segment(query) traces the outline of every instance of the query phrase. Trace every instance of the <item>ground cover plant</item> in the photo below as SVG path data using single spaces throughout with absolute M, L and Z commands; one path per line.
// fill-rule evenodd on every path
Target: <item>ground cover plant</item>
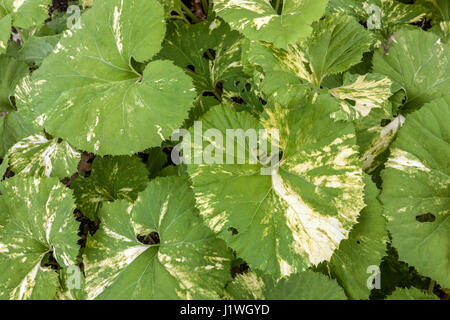
M 436 300 L 449 298 L 450 278 L 450 1 L 444 0 L 57 0 L 0 1 L 0 265 L 0 299 L 389 299 Z

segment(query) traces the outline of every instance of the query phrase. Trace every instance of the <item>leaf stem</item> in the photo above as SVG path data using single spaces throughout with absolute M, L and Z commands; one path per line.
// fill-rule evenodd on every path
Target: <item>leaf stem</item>
M 208 1 L 206 0 L 202 0 L 202 3 L 203 9 L 206 15 L 208 14 L 209 8 Z
M 200 21 L 190 10 L 183 2 L 183 1 L 180 0 L 181 6 L 183 10 L 191 20 L 195 22 L 195 23 L 199 23 Z

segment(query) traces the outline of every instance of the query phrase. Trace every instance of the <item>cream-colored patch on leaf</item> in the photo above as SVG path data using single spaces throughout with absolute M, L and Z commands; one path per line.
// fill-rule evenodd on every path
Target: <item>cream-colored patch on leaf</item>
M 401 115 L 400 115 L 384 127 L 377 127 L 368 130 L 376 130 L 380 132 L 377 135 L 373 140 L 371 145 L 364 153 L 361 158 L 363 165 L 363 170 L 369 169 L 372 165 L 376 157 L 382 153 L 387 149 L 394 138 L 397 132 L 401 127 L 406 119 Z
M 426 172 L 430 172 L 430 169 L 423 164 L 420 160 L 411 154 L 403 150 L 402 150 L 396 148 L 391 151 L 391 155 L 386 164 L 386 167 L 393 168 L 402 171 L 409 169 L 414 169 Z
M 323 261 L 329 261 L 334 251 L 342 240 L 347 238 L 349 232 L 343 228 L 341 222 L 334 217 L 322 215 L 311 208 L 295 193 L 286 186 L 277 172 L 273 172 L 272 177 L 272 184 L 274 192 L 286 203 L 285 214 L 288 225 L 292 232 L 295 242 L 293 246 L 297 253 L 301 255 L 307 254 L 309 259 L 310 263 L 316 265 Z

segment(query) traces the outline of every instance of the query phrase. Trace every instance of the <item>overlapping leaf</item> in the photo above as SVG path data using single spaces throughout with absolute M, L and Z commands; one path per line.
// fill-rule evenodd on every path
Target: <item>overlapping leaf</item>
M 298 91 L 302 80 L 319 87 L 326 76 L 342 72 L 361 61 L 363 53 L 369 50 L 369 46 L 372 41 L 370 35 L 366 30 L 350 17 L 331 15 L 324 19 L 313 24 L 314 30 L 310 38 L 293 44 L 286 50 L 276 48 L 271 44 L 253 42 L 245 56 L 250 64 L 261 66 L 265 74 L 262 90 L 269 96 L 275 95 L 281 100 L 286 95 L 292 95 L 291 91 Z
M 94 161 L 91 174 L 88 178 L 80 177 L 73 182 L 72 186 L 76 199 L 77 206 L 83 214 L 92 220 L 96 220 L 96 213 L 103 201 L 113 201 L 117 199 L 122 199 L 132 201 L 136 199 L 138 192 L 143 191 L 147 185 L 148 181 L 148 171 L 138 156 L 116 156 L 112 157 L 96 158 Z
M 211 22 L 203 22 L 192 25 L 187 25 L 183 23 L 171 23 L 168 29 L 168 33 L 158 58 L 167 59 L 174 61 L 176 65 L 184 69 L 193 79 L 198 95 L 205 92 L 214 93 L 217 97 L 220 94 L 217 89 L 217 83 L 243 76 L 241 61 L 241 51 L 240 49 L 242 37 L 237 31 L 231 31 L 228 25 L 220 19 L 215 19 Z
M 77 171 L 77 166 L 81 158 L 81 154 L 75 150 L 66 142 L 55 138 L 49 139 L 42 135 L 37 134 L 28 137 L 15 144 L 8 152 L 11 168 L 14 173 L 25 176 L 35 176 L 56 177 L 60 179 L 70 176 Z
M 102 222 L 96 234 L 88 240 L 84 256 L 86 279 L 86 288 L 89 299 L 218 299 L 226 282 L 230 277 L 230 253 L 222 241 L 217 239 L 203 224 L 196 210 L 194 197 L 185 178 L 175 177 L 154 179 L 146 190 L 140 194 L 134 205 L 121 201 L 106 205 L 101 210 L 99 216 Z
M 392 37 L 394 37 L 387 52 L 382 49 L 375 53 L 373 60 L 373 68 L 374 72 L 386 75 L 391 79 L 401 85 L 406 92 L 407 99 L 404 107 L 407 111 L 411 111 L 421 107 L 423 104 L 447 94 L 450 81 L 450 47 L 442 42 L 439 37 L 431 33 L 420 30 L 410 30 L 402 29 Z

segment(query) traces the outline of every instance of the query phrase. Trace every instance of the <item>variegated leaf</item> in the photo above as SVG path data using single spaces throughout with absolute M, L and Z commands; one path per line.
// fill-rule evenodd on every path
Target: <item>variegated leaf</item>
M 327 0 L 288 0 L 276 1 L 278 8 L 272 6 L 271 1 L 267 0 L 216 0 L 214 3 L 214 9 L 220 17 L 230 24 L 232 28 L 241 32 L 247 37 L 253 40 L 261 40 L 273 43 L 276 47 L 287 48 L 288 45 L 308 36 L 311 32 L 311 23 L 321 17 L 325 10 L 327 4 Z
M 298 91 L 304 81 L 318 88 L 326 76 L 342 72 L 361 61 L 363 53 L 368 51 L 372 40 L 369 32 L 350 17 L 331 15 L 313 25 L 313 32 L 310 38 L 290 45 L 286 50 L 277 48 L 270 44 L 253 42 L 245 56 L 250 64 L 262 67 L 264 74 L 262 89 L 268 96 L 275 96 L 282 99 L 286 95 Z
M 226 282 L 230 279 L 230 252 L 222 241 L 217 239 L 203 224 L 195 208 L 195 200 L 185 178 L 175 177 L 153 179 L 148 188 L 140 194 L 134 205 L 121 200 L 105 205 L 98 215 L 102 222 L 99 229 L 94 236 L 88 239 L 83 257 L 85 268 L 88 299 L 170 299 L 219 299 Z
M 241 48 L 242 36 L 236 31 L 231 31 L 228 25 L 222 19 L 214 19 L 213 21 L 209 21 L 198 23 L 194 25 L 187 25 L 181 22 L 173 23 L 169 25 L 167 35 L 161 51 L 156 58 L 171 60 L 193 78 L 197 93 L 200 95 L 206 92 L 212 93 L 218 97 L 220 93 L 217 90 L 217 85 L 221 82 L 228 80 L 232 80 L 243 76 L 241 61 Z
M 56 138 L 48 139 L 44 136 L 40 134 L 36 134 L 28 137 L 15 144 L 8 152 L 11 168 L 13 172 L 19 175 L 30 176 L 56 177 L 60 179 L 70 176 L 77 171 L 77 166 L 81 158 L 81 153 L 75 150 L 66 142 Z
M 45 258 L 51 254 L 60 267 L 66 267 L 78 264 L 76 260 L 79 251 L 78 240 L 78 225 L 73 214 L 75 207 L 71 192 L 55 178 L 28 178 L 14 177 L 3 182 L 4 198 L 8 199 L 0 209 L 7 210 L 0 215 L 6 215 L 6 221 L 0 235 L 0 299 L 53 299 L 56 293 L 58 282 L 58 273 L 50 268 L 43 266 Z
M 404 108 L 408 111 L 412 111 L 420 108 L 423 104 L 447 94 L 450 81 L 450 47 L 446 44 L 437 36 L 430 32 L 426 32 L 422 30 L 412 30 L 402 29 L 394 35 L 389 48 L 386 54 L 382 48 L 374 54 L 373 63 L 373 71 L 377 73 L 385 75 L 400 85 L 406 92 L 407 99 Z
M 210 228 L 228 243 L 250 266 L 278 276 L 291 274 L 330 259 L 334 251 L 342 240 L 348 237 L 349 231 L 356 222 L 359 212 L 364 206 L 362 172 L 360 165 L 353 126 L 349 123 L 336 122 L 329 116 L 339 108 L 332 98 L 323 95 L 289 109 L 283 108 L 276 104 L 270 108 L 262 123 L 245 112 L 236 113 L 227 107 L 214 107 L 201 118 L 204 132 L 212 128 L 218 130 L 234 144 L 236 139 L 226 131 L 232 129 L 243 129 L 242 135 L 249 129 L 258 130 L 265 127 L 269 133 L 278 130 L 282 157 L 279 168 L 266 175 L 260 174 L 265 165 L 252 161 L 248 154 L 252 149 L 249 138 L 237 143 L 237 149 L 247 154 L 242 165 L 238 161 L 238 151 L 232 153 L 233 148 L 217 145 L 215 153 L 220 155 L 223 164 L 218 164 L 216 159 L 212 164 L 188 164 L 188 171 L 191 176 L 200 213 Z M 203 150 L 211 149 L 214 143 L 207 138 L 203 143 Z M 227 161 L 228 156 L 235 161 Z M 194 145 L 195 150 L 202 146 Z
M 388 99 L 392 95 L 391 91 L 392 81 L 387 77 L 375 74 L 356 75 L 348 74 L 344 74 L 344 85 L 329 90 L 329 93 L 333 96 L 338 99 L 342 110 L 341 110 L 332 116 L 337 120 L 356 120 L 368 116 L 371 111 L 377 108 L 382 110 L 386 115 L 386 117 L 390 117 L 391 113 L 390 109 L 391 105 Z
M 117 156 L 113 157 L 97 157 L 94 161 L 91 174 L 88 178 L 80 177 L 73 182 L 72 186 L 76 199 L 77 207 L 84 215 L 92 220 L 96 220 L 96 213 L 103 202 L 108 201 L 113 201 L 117 199 L 123 199 L 129 201 L 133 201 L 136 199 L 138 192 L 143 191 L 146 187 L 149 180 L 149 173 L 146 167 L 139 157 L 135 156 Z
M 195 95 L 191 79 L 179 68 L 169 61 L 163 60 L 154 60 L 145 65 L 160 49 L 166 29 L 163 8 L 156 0 L 96 0 L 92 8 L 84 13 L 81 20 L 81 29 L 66 31 L 53 54 L 46 58 L 40 68 L 33 73 L 33 88 L 32 93 L 33 107 L 40 116 L 46 130 L 51 135 L 63 138 L 75 148 L 103 155 L 130 155 L 153 146 L 158 146 L 180 126 L 187 115 Z M 133 60 L 143 63 L 141 71 L 133 62 Z M 146 28 L 135 28 L 136 24 L 143 24 Z

